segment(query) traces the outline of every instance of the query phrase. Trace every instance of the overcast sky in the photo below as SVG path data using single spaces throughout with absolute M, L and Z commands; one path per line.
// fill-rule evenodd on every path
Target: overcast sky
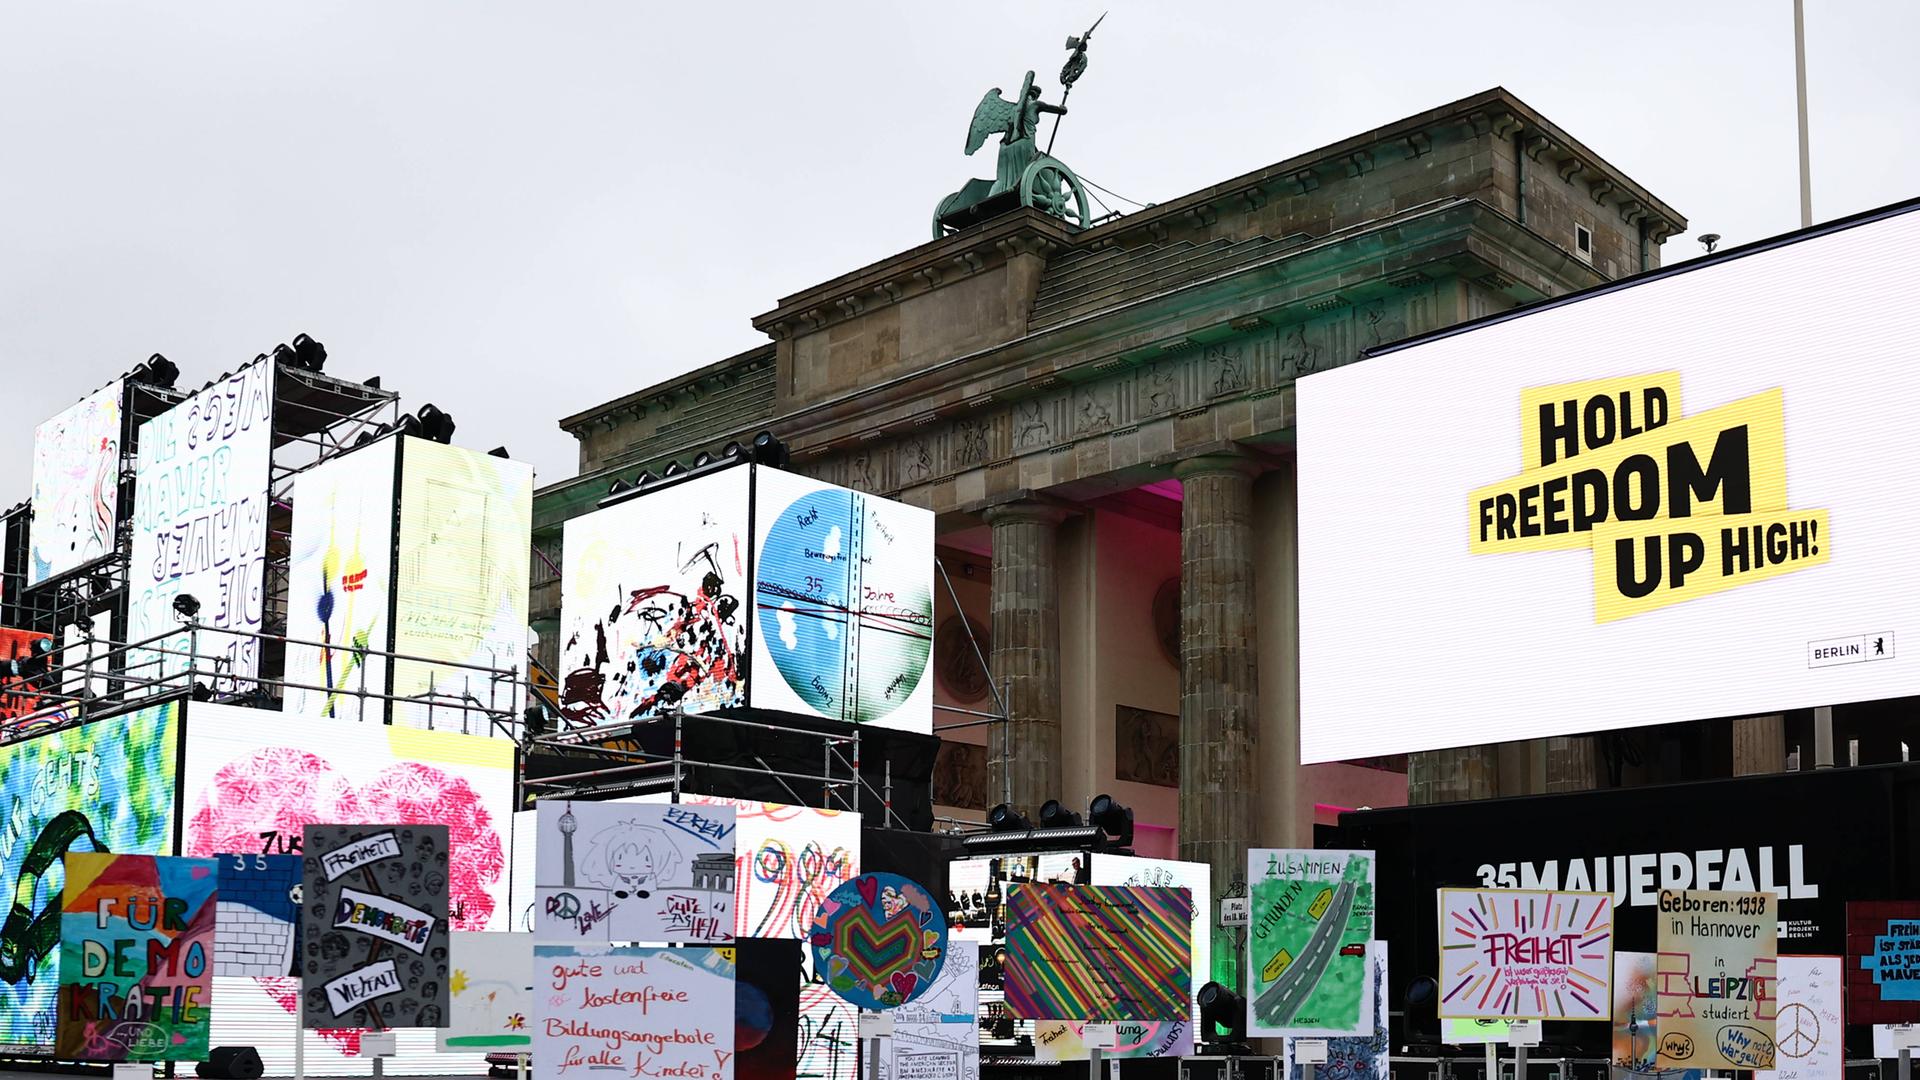
M 1718 231 L 1730 245 L 1795 228 L 1798 217 L 1790 0 L 1514 4 L 1097 2 L 852 3 L 41 3 L 0 0 L 0 402 L 0 506 L 28 497 L 33 426 L 156 350 L 176 361 L 193 387 L 304 330 L 329 346 L 328 372 L 357 379 L 379 373 L 410 409 L 431 401 L 455 415 L 460 445 L 509 448 L 549 483 L 574 474 L 576 447 L 557 419 L 758 343 L 749 320 L 788 294 L 927 240 L 931 207 L 971 175 L 992 176 L 993 148 L 961 155 L 973 105 L 991 85 L 1014 93 L 1029 68 L 1055 100 L 1064 41 L 1111 5 L 1054 150 L 1087 178 L 1133 199 L 1157 202 L 1495 85 L 1505 86 L 1690 218 L 1691 232 L 1666 244 L 1667 261 L 1698 254 L 1697 235 Z M 1920 3 L 1807 0 L 1815 218 L 1829 218 L 1919 195 Z

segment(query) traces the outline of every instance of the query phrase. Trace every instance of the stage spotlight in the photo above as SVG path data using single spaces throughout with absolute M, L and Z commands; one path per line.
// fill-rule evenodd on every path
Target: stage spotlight
M 1415 979 L 1410 983 L 1405 995 L 1405 1007 L 1410 1010 L 1425 1006 L 1432 1002 L 1437 992 L 1438 984 L 1432 977 L 1423 976 Z
M 672 460 L 664 468 L 662 472 L 662 478 L 673 478 L 683 474 L 688 470 L 677 460 Z
M 134 369 L 129 376 L 130 380 L 161 388 L 172 388 L 176 381 L 179 373 L 178 367 L 160 353 L 155 353 L 145 362 Z
M 414 414 L 408 413 L 400 416 L 393 427 L 400 433 L 407 436 L 422 437 L 423 433 L 421 422 Z
M 418 417 L 423 437 L 445 445 L 449 445 L 456 425 L 452 417 L 443 410 L 428 402 L 419 409 Z
M 609 494 L 618 494 L 631 489 L 633 485 L 624 479 L 617 478 L 609 485 Z
M 280 343 L 271 351 L 274 362 L 288 366 L 298 366 L 293 349 L 285 343 Z
M 713 455 L 705 451 L 701 451 L 695 455 L 692 466 L 696 469 L 701 469 L 709 467 L 715 460 Z
M 327 356 L 327 352 L 323 344 L 315 340 L 305 333 L 300 333 L 294 338 L 292 343 L 295 362 L 302 368 L 317 373 L 323 370 Z
M 205 682 L 195 681 L 191 691 L 191 696 L 194 701 L 201 702 L 210 701 L 213 696 L 213 691 Z
M 1034 827 L 1032 823 L 1010 805 L 1004 803 L 993 807 L 988 816 L 988 823 L 992 832 L 1031 831 Z
M 1205 1042 L 1224 1041 L 1236 1042 L 1245 1039 L 1246 999 L 1219 982 L 1209 982 L 1201 988 L 1196 997 L 1200 1020 L 1200 1039 Z M 1218 1028 L 1226 1029 L 1225 1036 L 1215 1036 Z
M 1118 804 L 1110 795 L 1100 794 L 1092 800 L 1088 814 L 1089 822 L 1100 829 L 1120 846 L 1130 846 L 1134 839 L 1134 812 L 1129 808 Z
M 789 459 L 787 447 L 770 432 L 761 430 L 752 441 L 753 459 L 758 463 L 778 467 L 786 465 Z
M 172 609 L 176 617 L 183 622 L 190 622 L 198 615 L 202 606 L 200 601 L 192 594 L 183 592 L 177 595 L 172 602 Z
M 510 459 L 510 454 L 506 447 L 502 446 L 498 446 L 488 451 L 488 455 L 503 459 Z
M 382 380 L 381 376 L 376 375 L 363 381 L 362 385 L 371 389 L 381 389 Z
M 725 445 L 723 452 L 723 456 L 727 458 L 739 458 L 744 451 L 741 445 L 738 441 L 731 441 Z
M 1083 822 L 1079 813 L 1068 810 L 1058 799 L 1049 799 L 1040 809 L 1040 827 L 1049 829 L 1081 826 Z
M 362 431 L 355 441 L 355 448 L 363 446 L 375 440 L 378 436 L 377 431 L 372 429 Z

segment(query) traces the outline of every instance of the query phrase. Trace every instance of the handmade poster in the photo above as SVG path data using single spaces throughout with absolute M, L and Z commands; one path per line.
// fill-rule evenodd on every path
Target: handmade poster
M 1657 1069 L 1658 1043 L 1657 954 L 1641 952 L 1615 952 L 1612 988 L 1612 1023 L 1611 1064 L 1617 1068 L 1639 1073 Z
M 977 980 L 979 943 L 950 938 L 941 970 L 928 991 L 893 1011 L 894 1029 L 892 1038 L 883 1041 L 880 1059 L 880 1080 L 977 1080 L 979 1073 L 979 994 Z
M 1374 929 L 1374 860 L 1371 851 L 1284 849 L 1251 849 L 1247 855 L 1251 900 L 1248 933 L 1248 1033 L 1253 1037 L 1364 1035 L 1372 1032 L 1372 981 L 1365 951 Z
M 1841 978 L 1843 958 L 1836 956 L 1779 956 L 1778 961 L 1778 1007 L 1775 1021 L 1776 1069 L 1755 1071 L 1755 1080 L 1842 1080 L 1844 1073 L 1843 987 Z
M 860 815 L 855 812 L 686 794 L 683 803 L 732 807 L 736 815 L 735 929 L 736 935 L 801 940 L 809 937 L 819 904 L 835 889 L 860 872 Z M 812 949 L 801 949 L 799 967 L 801 1028 L 808 1034 L 800 1048 L 799 1075 L 814 1080 L 854 1080 L 857 1062 L 854 1050 L 855 1009 L 827 988 L 812 967 Z
M 1440 1018 L 1520 1018 L 1595 1021 L 1609 1017 L 1614 911 L 1612 896 L 1606 893 L 1505 890 L 1440 889 Z
M 1774 1067 L 1775 1051 L 1777 897 L 1775 893 L 1741 893 L 1662 889 L 1657 914 L 1658 944 L 1656 999 L 1659 1028 L 1657 1064 L 1662 1068 L 1765 1069 Z
M 870 873 L 850 879 L 819 904 L 809 939 L 815 970 L 833 992 L 859 1009 L 882 1010 L 904 1005 L 929 992 L 943 967 L 948 943 L 946 920 L 930 893 L 919 884 L 896 874 Z
M 299 855 L 222 853 L 212 856 L 218 866 L 218 921 L 221 929 L 214 942 L 214 974 L 221 976 L 283 977 L 298 974 L 298 948 L 303 866 Z
M 286 673 L 285 708 L 289 713 L 385 722 L 389 714 L 388 691 L 388 652 L 395 651 L 391 618 L 394 605 L 394 553 L 396 522 L 396 439 L 385 439 L 323 461 L 294 477 L 288 577 Z
M 60 1006 L 56 1056 L 62 1059 L 115 1062 L 202 1061 L 208 1055 L 218 872 L 212 859 L 71 852 L 66 854 L 60 932 Z
M 803 949 L 799 940 L 739 937 L 732 947 L 735 960 L 735 1080 L 797 1080 L 800 1033 L 800 979 Z
M 1102 1050 L 1103 1057 L 1128 1059 L 1181 1057 L 1193 1054 L 1195 1039 L 1193 1022 L 1187 1021 L 1145 1022 L 1091 1022 L 1056 1020 L 1036 1020 L 1034 1024 L 1034 1057 L 1041 1061 L 1084 1061 L 1089 1059 L 1088 1032 L 1098 1032 L 1112 1045 Z
M 1920 1022 L 1920 901 L 1886 901 L 1882 902 L 1851 902 L 1847 904 L 1847 959 L 1845 981 L 1850 1021 L 1882 1025 Z
M 446 1027 L 449 1002 L 448 888 L 449 834 L 446 826 L 397 824 L 307 825 L 303 832 L 303 1028 L 344 1028 Z
M 537 802 L 535 933 L 542 940 L 705 943 L 731 941 L 735 936 L 735 815 L 731 807 L 548 800 Z
M 1190 985 L 1196 991 L 1216 976 L 1211 968 L 1211 936 L 1208 922 L 1214 909 L 1211 902 L 1211 869 L 1205 864 L 1096 853 L 1091 854 L 1090 883 L 1097 885 L 1151 886 L 1187 888 L 1191 894 L 1193 910 L 1191 980 Z M 1182 1033 L 1158 1028 L 1159 1022 L 1148 1022 L 1152 1028 L 1144 1041 L 1154 1046 L 1166 1043 L 1179 1044 Z M 1185 1041 L 1189 1043 L 1199 1022 L 1197 1008 L 1184 1027 Z M 1223 983 L 1232 983 L 1232 973 L 1221 972 Z
M 505 932 L 454 932 L 449 935 L 450 967 L 448 1025 L 437 1032 L 440 1049 L 447 1051 L 465 1050 L 492 1053 L 525 1053 L 531 1047 L 532 984 L 534 970 L 532 934 Z
M 803 475 L 758 466 L 754 468 L 755 581 L 750 700 L 753 707 L 926 733 L 932 731 L 933 514 L 928 510 L 843 488 Z
M 1182 888 L 1103 886 L 1068 886 L 1027 883 L 1008 887 L 1007 959 L 1003 973 L 1007 1006 L 1019 1018 L 1101 1021 L 1175 1021 L 1191 1019 L 1191 936 L 1193 921 L 1191 894 Z
M 749 546 L 750 468 L 738 467 L 695 478 L 567 521 L 563 531 L 560 707 L 569 719 L 590 722 L 648 718 L 672 708 L 690 714 L 745 705 Z
M 1318 1066 L 1315 1074 L 1316 1080 L 1389 1080 L 1390 1051 L 1388 1013 L 1388 952 L 1385 941 L 1369 942 L 1368 950 L 1372 963 L 1373 1034 L 1364 1036 L 1338 1037 L 1327 1039 L 1327 1060 Z M 1285 1039 L 1288 1080 L 1304 1080 L 1304 1070 L 1293 1052 L 1294 1038 Z
M 480 702 L 493 709 L 519 716 L 522 695 L 517 685 L 475 668 L 526 672 L 533 466 L 487 453 L 413 437 L 399 439 L 399 516 L 393 580 L 394 606 L 392 683 L 394 723 L 418 727 L 458 725 L 459 702 Z
M 116 379 L 41 424 L 34 431 L 33 444 L 30 543 L 26 585 L 34 586 L 100 559 L 114 551 L 121 461 L 124 379 Z
M 735 1049 L 735 965 L 725 948 L 674 949 L 631 946 L 536 944 L 535 1025 L 532 1064 L 536 1080 L 571 1080 L 596 1071 L 622 1077 L 670 1077 L 697 1080 L 733 1080 Z
M 261 631 L 266 595 L 267 533 L 276 362 L 263 356 L 218 379 L 140 426 L 137 437 L 134 515 L 128 574 L 127 641 L 145 642 L 158 637 L 166 653 L 134 649 L 127 661 L 150 679 L 186 672 L 190 652 L 197 652 L 198 671 L 217 673 L 215 689 L 249 688 L 242 681 L 258 674 L 260 638 L 219 633 L 226 630 L 257 634 Z M 197 636 L 186 629 L 174 612 L 174 601 L 187 594 L 199 602 Z
M 129 854 L 161 854 L 172 850 L 175 825 L 176 771 L 180 753 L 180 704 L 169 703 L 0 745 L 0 807 L 7 808 L 0 858 L 0 896 L 10 897 L 10 911 L 0 929 L 0 1048 L 48 1056 L 55 1042 L 64 873 L 62 858 L 69 850 L 103 850 Z

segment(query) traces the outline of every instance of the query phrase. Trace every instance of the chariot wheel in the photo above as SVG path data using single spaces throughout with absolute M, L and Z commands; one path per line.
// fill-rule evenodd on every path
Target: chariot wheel
M 1086 228 L 1090 219 L 1088 200 L 1084 185 L 1069 168 L 1057 160 L 1040 154 L 1024 171 L 1020 186 L 1021 203 L 1060 218 L 1076 229 Z
M 942 224 L 943 217 L 953 209 L 961 198 L 962 192 L 956 191 L 943 198 L 937 205 L 932 218 L 931 234 L 933 239 L 938 240 L 949 234 L 952 230 Z

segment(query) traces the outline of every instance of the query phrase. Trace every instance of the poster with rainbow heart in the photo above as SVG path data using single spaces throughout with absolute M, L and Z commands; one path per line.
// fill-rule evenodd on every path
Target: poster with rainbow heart
M 1188 889 L 1157 886 L 1108 886 L 1017 883 L 1007 887 L 1007 957 L 1003 970 L 1007 1006 L 1014 1017 L 1037 1020 L 1130 1021 L 1175 1021 L 1190 1016 L 1192 900 Z
M 947 950 L 947 925 L 944 915 L 926 888 L 900 875 L 869 872 L 849 880 L 820 903 L 809 939 L 817 970 L 836 994 L 861 1009 L 884 1010 L 903 1005 L 928 992 L 942 969 Z

